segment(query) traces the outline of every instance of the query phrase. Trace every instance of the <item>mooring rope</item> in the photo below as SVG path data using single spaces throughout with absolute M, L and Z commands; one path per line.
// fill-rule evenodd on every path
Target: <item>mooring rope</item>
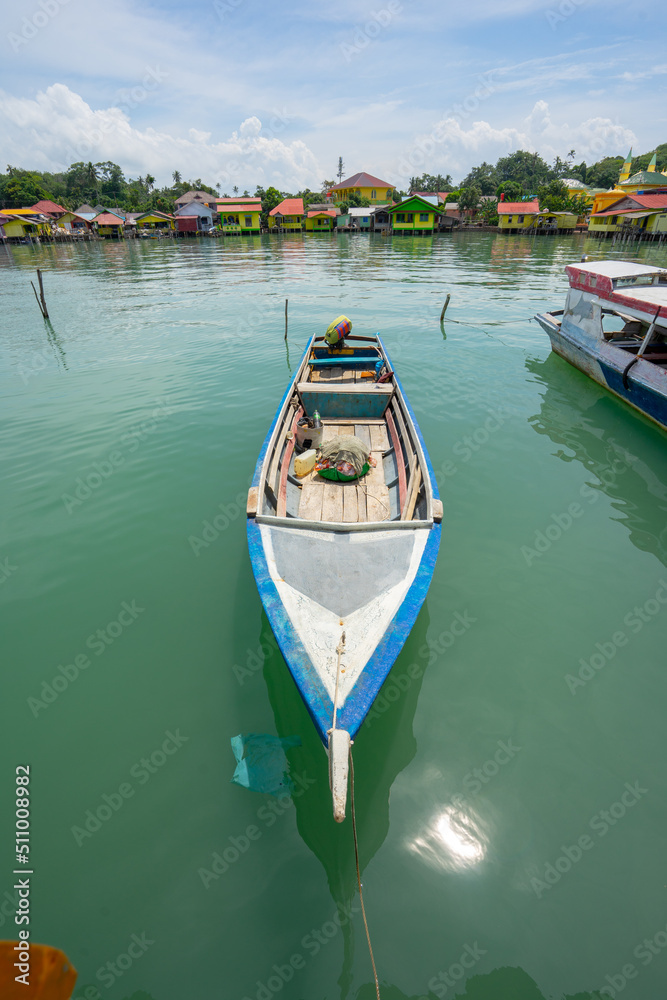
M 374 977 L 377 1000 L 381 1000 L 378 980 L 364 904 L 360 872 L 355 810 L 354 789 L 354 770 L 351 745 L 349 754 L 350 768 L 351 813 L 355 853 L 356 870 L 359 892 L 362 913 Z
M 332 729 L 336 729 L 336 721 L 338 701 L 339 682 L 341 665 L 341 657 L 344 650 L 345 642 L 345 631 L 343 631 L 336 650 L 338 655 L 337 662 L 337 666 L 335 692 L 333 706 Z

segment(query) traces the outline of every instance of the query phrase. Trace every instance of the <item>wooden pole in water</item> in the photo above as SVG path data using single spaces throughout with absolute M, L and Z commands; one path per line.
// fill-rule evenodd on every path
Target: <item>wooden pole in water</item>
M 285 301 L 285 332 L 284 339 L 287 340 L 288 326 L 288 298 Z
M 448 293 L 440 315 L 440 321 L 442 324 L 451 297 L 450 293 Z
M 38 295 L 33 282 L 31 280 L 31 285 L 44 319 L 48 319 L 49 317 L 48 311 L 45 300 L 43 286 L 41 271 L 37 270 L 38 281 L 40 289 L 40 295 Z

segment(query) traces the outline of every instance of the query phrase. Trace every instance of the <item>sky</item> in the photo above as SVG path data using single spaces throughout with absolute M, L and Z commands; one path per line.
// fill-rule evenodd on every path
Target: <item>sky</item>
M 364 170 L 402 190 L 421 172 L 448 174 L 458 183 L 472 167 L 522 149 L 538 152 L 549 162 L 574 150 L 577 162 L 647 151 L 667 140 L 667 66 L 664 7 L 652 0 L 482 0 L 454 3 L 437 0 L 282 0 L 3 0 L 0 70 L 0 164 L 47 171 L 65 170 L 73 161 L 116 161 L 129 178 L 152 173 L 159 187 L 171 183 L 173 170 L 227 192 L 273 185 L 282 191 L 319 190 L 324 180 L 334 179 L 342 156 L 345 176 Z

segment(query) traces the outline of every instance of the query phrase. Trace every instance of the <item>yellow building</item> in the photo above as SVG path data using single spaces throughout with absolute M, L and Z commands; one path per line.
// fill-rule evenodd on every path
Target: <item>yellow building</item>
M 328 191 L 326 196 L 328 201 L 341 202 L 349 201 L 351 195 L 357 195 L 362 198 L 368 199 L 371 205 L 391 204 L 394 191 L 393 185 L 365 172 L 360 172 L 334 186 Z
M 278 229 L 284 232 L 301 232 L 303 228 L 303 223 L 304 207 L 302 198 L 292 198 L 290 199 L 285 199 L 273 209 L 269 213 L 268 221 L 269 229 Z
M 256 197 L 218 198 L 216 204 L 220 219 L 220 226 L 223 232 L 228 235 L 242 235 L 246 233 L 260 233 L 261 199 Z
M 173 216 L 156 210 L 152 210 L 136 216 L 135 221 L 137 228 L 141 228 L 161 230 L 175 230 L 175 220 Z
M 502 201 L 498 202 L 497 209 L 499 220 L 499 227 L 500 231 L 522 232 L 535 227 L 540 212 L 538 199 L 522 202 L 512 202 Z
M 330 209 L 328 210 L 316 210 L 308 211 L 305 221 L 305 227 L 306 231 L 317 232 L 328 232 L 333 230 L 336 224 L 336 210 Z
M 51 232 L 51 222 L 42 214 L 37 212 L 32 208 L 12 208 L 0 210 L 1 214 L 17 221 L 18 225 L 5 224 L 5 232 L 8 238 L 19 238 L 31 236 L 48 236 Z M 7 230 L 7 225 L 9 225 L 11 232 Z
M 622 222 L 621 216 L 610 210 L 626 195 L 630 196 L 637 193 L 648 194 L 667 188 L 667 175 L 656 170 L 657 154 L 653 155 L 646 171 L 639 171 L 631 176 L 632 150 L 630 150 L 621 170 L 618 183 L 613 189 L 596 193 L 594 198 L 588 225 L 588 231 L 591 235 L 608 236 L 618 231 Z

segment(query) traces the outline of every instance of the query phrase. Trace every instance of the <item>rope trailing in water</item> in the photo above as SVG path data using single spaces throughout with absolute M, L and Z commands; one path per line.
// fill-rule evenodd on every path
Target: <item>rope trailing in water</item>
M 360 873 L 355 809 L 354 788 L 354 770 L 352 752 L 351 746 L 349 755 L 351 783 L 350 781 L 352 827 L 353 831 L 356 869 L 357 879 L 362 913 L 374 977 L 377 1000 L 381 1000 L 378 980 L 365 910 L 363 898 L 362 886 Z

